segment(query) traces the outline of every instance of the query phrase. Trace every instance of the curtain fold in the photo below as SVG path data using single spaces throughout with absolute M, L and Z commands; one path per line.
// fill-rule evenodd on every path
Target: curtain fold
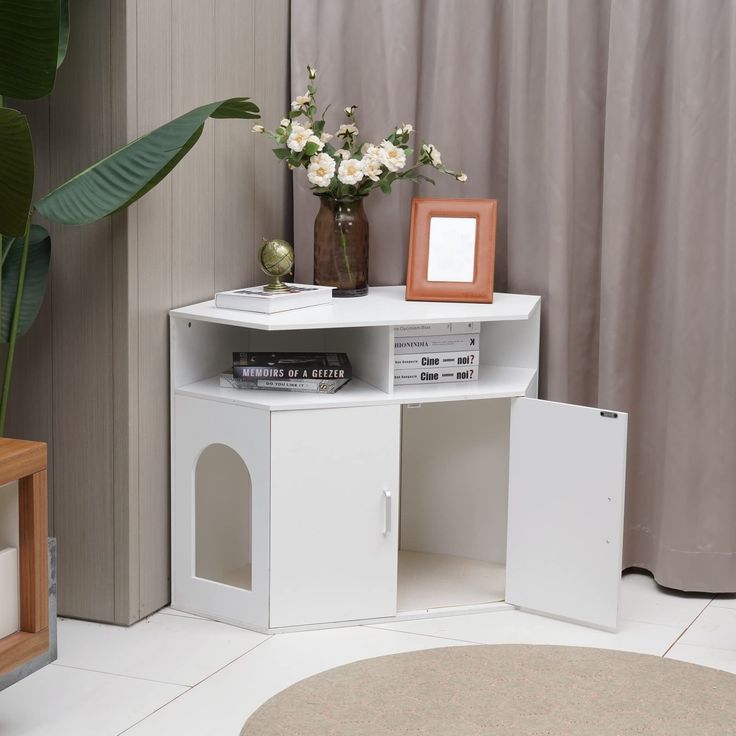
M 395 123 L 412 122 L 419 135 L 437 145 L 446 163 L 469 174 L 466 186 L 440 176 L 437 185 L 397 185 L 390 196 L 374 193 L 367 205 L 371 229 L 370 284 L 397 284 L 405 281 L 410 202 L 413 196 L 488 197 L 499 199 L 496 289 L 543 295 L 542 354 L 540 396 L 554 400 L 617 408 L 630 413 L 625 546 L 625 565 L 649 568 L 661 584 L 683 590 L 722 592 L 736 591 L 736 255 L 735 191 L 736 9 L 733 0 L 607 0 L 375 0 L 371 2 L 300 0 L 292 4 L 292 86 L 294 94 L 304 92 L 307 63 L 317 67 L 319 104 L 334 103 L 327 130 L 338 127 L 342 106 L 355 103 L 361 136 L 379 141 Z M 312 227 L 317 206 L 304 177 L 297 175 L 294 190 L 297 279 L 311 279 Z

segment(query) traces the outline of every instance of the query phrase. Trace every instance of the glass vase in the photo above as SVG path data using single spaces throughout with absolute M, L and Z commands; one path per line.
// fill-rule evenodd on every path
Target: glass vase
M 333 292 L 333 297 L 352 297 L 363 296 L 368 293 L 369 228 L 361 197 L 345 198 L 338 199 L 327 195 L 319 195 L 320 207 L 314 225 L 314 284 L 336 287 Z

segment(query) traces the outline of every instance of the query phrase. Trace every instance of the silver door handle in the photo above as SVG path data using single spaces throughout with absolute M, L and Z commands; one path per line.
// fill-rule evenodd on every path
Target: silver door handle
M 388 535 L 391 530 L 391 507 L 392 497 L 391 492 L 387 489 L 383 489 L 384 503 L 384 516 L 383 529 L 382 531 L 383 535 Z

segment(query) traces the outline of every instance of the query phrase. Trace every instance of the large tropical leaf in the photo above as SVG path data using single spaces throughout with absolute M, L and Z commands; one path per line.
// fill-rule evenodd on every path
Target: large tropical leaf
M 57 59 L 56 65 L 58 69 L 65 59 L 68 47 L 70 31 L 69 16 L 69 11 L 68 0 L 60 0 L 59 40 L 58 44 Z
M 16 110 L 0 107 L 0 233 L 11 235 L 24 235 L 31 204 L 34 179 L 34 166 L 31 134 L 26 117 Z
M 50 93 L 53 87 L 60 53 L 60 30 L 62 15 L 61 0 L 0 0 L 0 95 L 23 99 L 35 99 L 43 97 Z
M 41 226 L 31 225 L 29 248 L 20 314 L 18 336 L 24 335 L 29 329 L 36 317 L 43 301 L 47 286 L 50 257 L 50 238 L 48 232 Z M 23 248 L 23 237 L 14 238 L 2 237 L 2 253 L 4 260 L 2 268 L 2 296 L 0 304 L 0 342 L 5 343 L 9 341 L 13 311 L 17 294 L 18 278 Z
M 179 162 L 194 145 L 202 133 L 205 121 L 209 118 L 258 118 L 259 108 L 247 98 L 241 97 L 204 105 L 189 112 L 125 146 L 66 182 L 36 203 L 36 210 L 51 220 L 67 224 L 83 224 L 93 222 L 130 205 L 159 183 Z

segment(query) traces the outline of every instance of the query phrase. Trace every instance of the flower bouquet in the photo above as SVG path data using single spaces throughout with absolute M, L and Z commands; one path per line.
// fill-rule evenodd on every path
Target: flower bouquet
M 320 197 L 321 205 L 314 225 L 314 284 L 336 287 L 333 296 L 362 296 L 368 292 L 368 225 L 362 200 L 376 188 L 389 194 L 393 183 L 400 180 L 435 182 L 430 178 L 419 173 L 419 168 L 429 166 L 462 182 L 468 180 L 464 173 L 448 169 L 442 162 L 440 151 L 432 144 L 422 141 L 414 165 L 406 165 L 413 152 L 408 143 L 414 131 L 411 124 L 405 123 L 398 126 L 380 142 L 359 142 L 355 105 L 344 108 L 345 121 L 333 135 L 325 131 L 325 109 L 318 115 L 316 96 L 316 69 L 307 66 L 308 82 L 306 92 L 296 97 L 287 116 L 282 119 L 275 130 L 269 130 L 261 125 L 253 125 L 253 132 L 267 135 L 278 145 L 273 149 L 277 158 L 286 162 L 290 169 L 305 168 L 313 193 Z

